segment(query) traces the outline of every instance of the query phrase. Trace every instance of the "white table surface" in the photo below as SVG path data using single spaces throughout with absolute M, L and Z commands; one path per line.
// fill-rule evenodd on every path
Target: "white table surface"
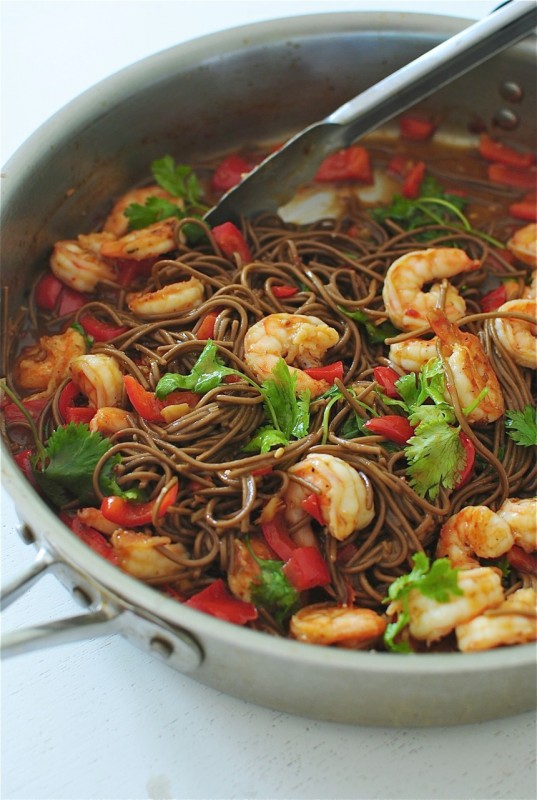
M 407 730 L 378 729 L 317 722 L 261 708 L 210 690 L 164 666 L 118 637 L 109 637 L 78 644 L 64 645 L 2 662 L 1 793 L 3 800 L 133 798 L 160 800 L 191 798 L 451 798 L 535 798 L 536 725 L 534 713 L 465 727 Z M 486 1 L 375 2 L 327 0 L 323 2 L 216 1 L 164 2 L 97 0 L 74 0 L 33 2 L 2 0 L 2 164 L 46 118 L 82 91 L 121 68 L 173 44 L 235 25 L 283 16 L 337 10 L 388 10 L 448 13 L 473 19 L 488 13 L 497 3 Z M 3 615 L 4 631 L 81 612 L 52 576 L 43 580 Z M 33 553 L 14 533 L 17 523 L 12 503 L 4 492 L 2 508 L 2 570 L 4 582 L 30 564 Z

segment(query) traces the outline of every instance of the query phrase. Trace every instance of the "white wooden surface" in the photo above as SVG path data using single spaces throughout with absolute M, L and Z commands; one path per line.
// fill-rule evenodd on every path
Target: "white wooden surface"
M 370 729 L 317 722 L 259 708 L 210 690 L 158 663 L 119 638 L 109 637 L 17 657 L 2 663 L 1 796 L 4 800 L 152 799 L 281 798 L 439 798 L 506 798 L 517 800 L 536 797 L 535 757 L 536 727 L 534 714 L 464 727 L 412 730 Z M 83 90 L 128 64 L 180 41 L 244 23 L 281 16 L 332 10 L 387 10 L 449 13 L 471 18 L 483 15 L 495 7 L 495 2 L 410 2 L 365 1 L 283 2 L 248 1 L 132 2 L 74 0 L 33 2 L 2 0 L 2 164 L 47 117 Z M 54 578 L 47 578 L 3 615 L 4 631 L 80 612 Z M 33 551 L 15 535 L 16 519 L 9 497 L 2 495 L 2 575 L 3 583 L 30 563 Z

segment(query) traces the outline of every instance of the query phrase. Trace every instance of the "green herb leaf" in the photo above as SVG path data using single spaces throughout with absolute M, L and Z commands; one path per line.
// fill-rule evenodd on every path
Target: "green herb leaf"
M 407 643 L 398 643 L 394 640 L 410 621 L 408 598 L 410 591 L 417 589 L 424 595 L 440 603 L 449 602 L 452 596 L 464 594 L 458 584 L 457 577 L 459 570 L 452 567 L 448 558 L 436 559 L 431 565 L 429 559 L 425 554 L 420 552 L 415 554 L 412 558 L 414 566 L 411 572 L 396 579 L 390 586 L 384 602 L 388 603 L 396 601 L 401 602 L 402 607 L 395 622 L 388 625 L 384 635 L 384 641 L 389 650 L 400 652 L 410 652 L 410 648 Z
M 257 452 L 264 453 L 269 452 L 272 447 L 285 446 L 289 443 L 289 439 L 280 431 L 270 426 L 263 426 L 256 431 L 254 436 L 243 448 L 243 452 Z
M 84 339 L 87 351 L 89 352 L 94 342 L 94 338 L 88 334 L 80 323 L 74 321 L 70 327 L 77 331 Z
M 106 496 L 114 495 L 133 502 L 145 502 L 148 498 L 147 493 L 137 485 L 131 486 L 127 489 L 123 489 L 118 483 L 114 473 L 115 467 L 121 463 L 121 457 L 117 454 L 106 461 L 99 475 L 101 492 Z
M 252 599 L 255 605 L 267 609 L 274 617 L 282 628 L 285 622 L 300 606 L 300 597 L 298 592 L 289 581 L 282 570 L 283 562 L 278 560 L 267 560 L 259 558 L 249 549 L 260 568 L 260 574 L 251 585 L 250 590 Z
M 169 154 L 160 159 L 156 160 L 152 162 L 151 169 L 156 182 L 173 196 L 183 198 L 188 205 L 196 205 L 201 200 L 201 187 L 197 178 L 190 166 L 182 164 L 176 165 L 174 159 Z
M 220 385 L 226 375 L 234 374 L 241 375 L 238 371 L 224 365 L 218 354 L 218 349 L 212 340 L 208 340 L 198 359 L 188 375 L 183 375 L 175 373 L 167 373 L 158 381 L 155 392 L 158 399 L 164 399 L 172 392 L 178 390 L 189 390 L 200 394 L 204 394 Z
M 90 432 L 88 425 L 84 424 L 69 423 L 66 427 L 58 427 L 49 439 L 45 448 L 45 460 L 34 457 L 32 466 L 36 481 L 51 501 L 57 505 L 61 505 L 76 497 L 82 503 L 88 503 L 95 499 L 93 487 L 93 473 L 98 462 L 111 446 L 111 441 L 97 432 Z
M 507 410 L 505 414 L 506 418 L 505 424 L 507 433 L 517 444 L 525 447 L 532 446 L 537 446 L 537 410 L 534 406 L 527 404 L 522 411 L 516 410 Z
M 168 218 L 175 217 L 181 219 L 186 216 L 185 212 L 175 204 L 166 198 L 154 197 L 149 197 L 143 205 L 136 203 L 132 203 L 126 208 L 124 213 L 129 221 L 129 229 L 134 230 L 141 229 Z
M 455 488 L 464 456 L 464 449 L 459 436 L 459 428 L 450 426 L 445 420 L 438 418 L 431 421 L 422 421 L 415 430 L 415 435 L 411 437 L 405 449 L 405 453 L 408 463 L 407 473 L 410 479 L 410 484 L 421 497 L 429 496 L 432 501 L 438 496 L 440 486 L 450 489 Z
M 347 310 L 341 306 L 338 306 L 338 310 L 346 316 L 358 322 L 365 330 L 368 337 L 372 343 L 384 343 L 385 339 L 396 336 L 399 332 L 389 321 L 376 325 L 367 315 L 363 310 L 359 309 L 351 311 Z

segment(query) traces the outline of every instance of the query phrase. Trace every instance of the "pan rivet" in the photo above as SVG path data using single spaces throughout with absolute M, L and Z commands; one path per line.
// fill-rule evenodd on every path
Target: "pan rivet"
M 174 648 L 172 644 L 168 641 L 162 638 L 157 636 L 152 638 L 150 642 L 150 648 L 154 653 L 162 658 L 166 659 L 170 658 L 173 653 Z
M 20 537 L 25 544 L 31 544 L 35 543 L 36 539 L 35 535 L 31 528 L 28 525 L 24 524 L 18 528 L 18 530 Z
M 520 102 L 523 97 L 523 91 L 520 85 L 513 81 L 504 81 L 500 86 L 500 93 L 503 98 L 508 101 L 513 102 Z
M 508 109 L 501 109 L 494 115 L 493 121 L 496 126 L 505 130 L 512 130 L 519 126 L 519 118 L 517 114 Z

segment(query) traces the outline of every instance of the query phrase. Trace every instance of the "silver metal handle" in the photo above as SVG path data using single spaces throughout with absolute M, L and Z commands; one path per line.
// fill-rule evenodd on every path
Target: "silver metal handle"
M 500 8 L 432 49 L 355 97 L 326 117 L 323 122 L 345 126 L 344 143 L 350 143 L 364 133 L 382 124 L 409 106 L 420 101 L 433 91 L 440 88 L 531 33 L 537 22 L 537 4 L 532 0 L 516 0 Z

